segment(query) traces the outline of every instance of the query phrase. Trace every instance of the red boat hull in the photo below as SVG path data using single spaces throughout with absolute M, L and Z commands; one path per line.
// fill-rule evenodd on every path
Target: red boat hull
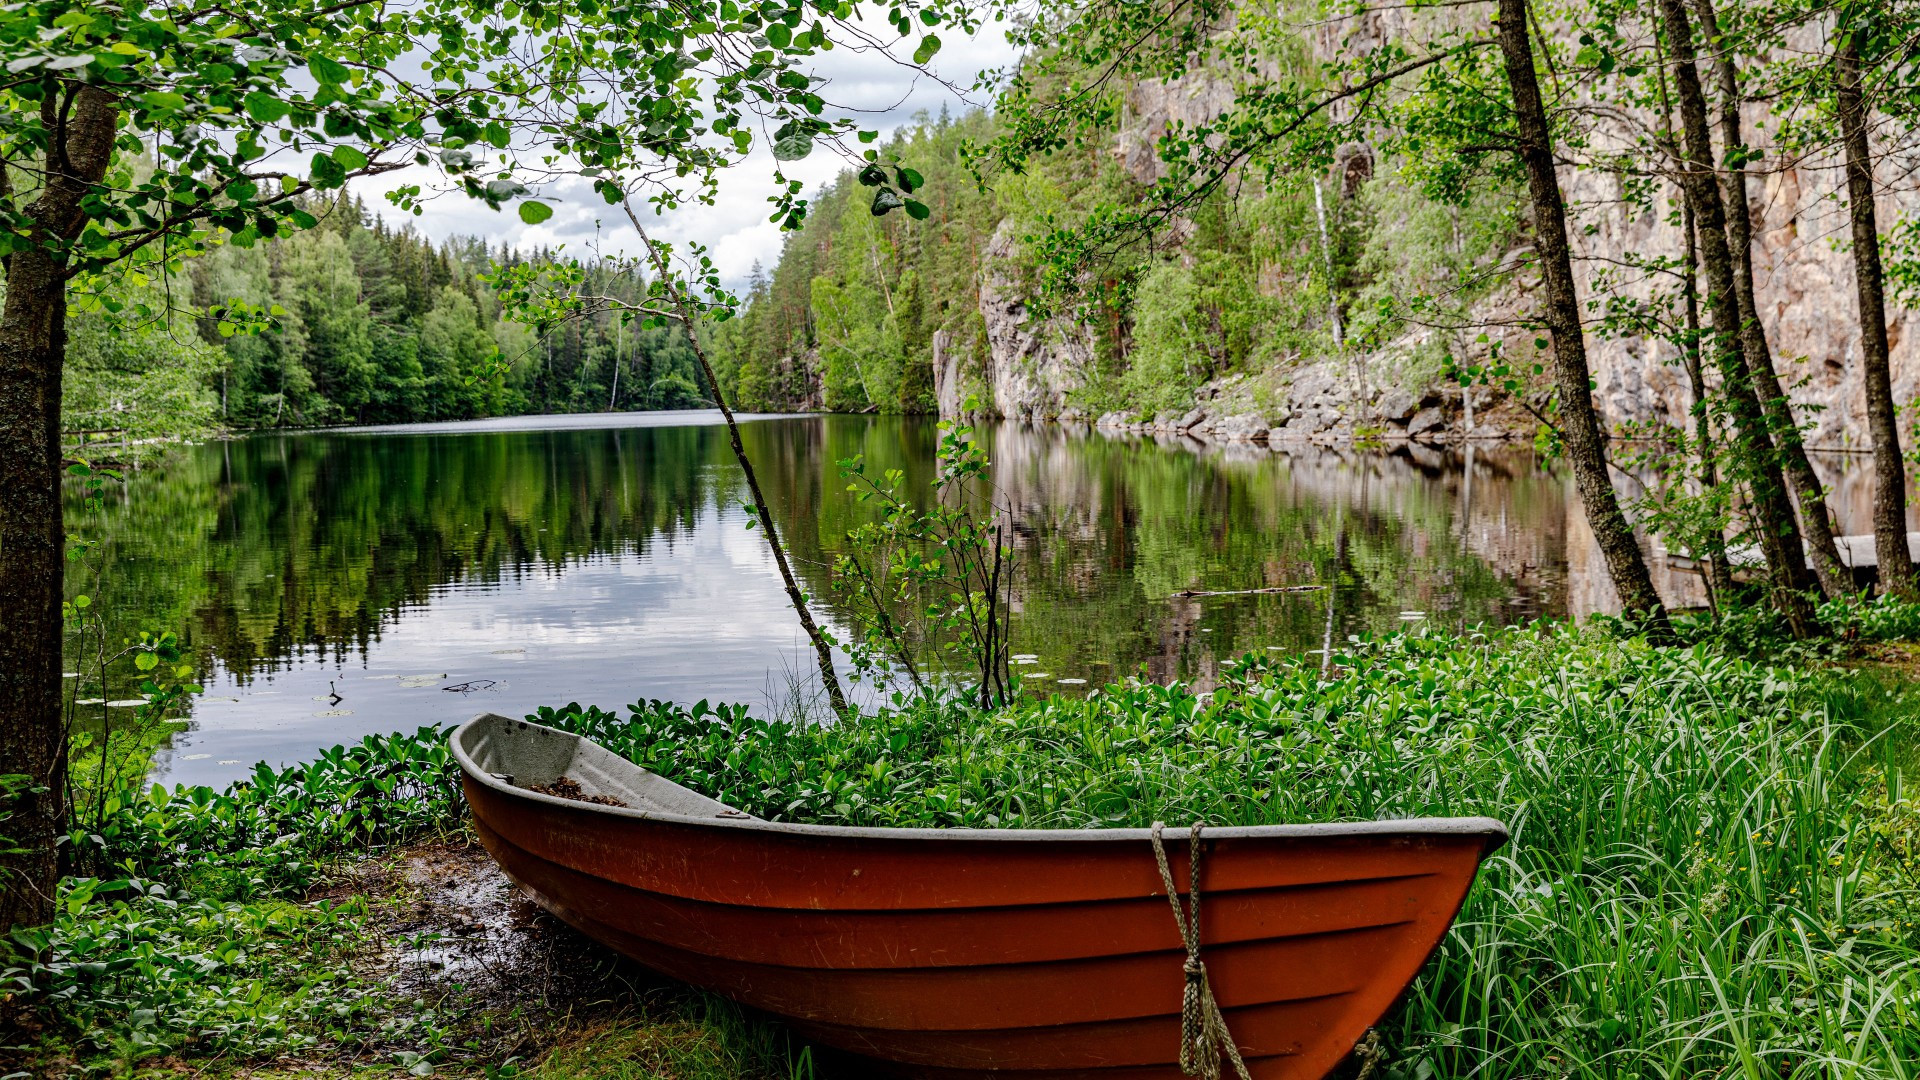
M 1081 831 L 849 829 L 614 809 L 535 794 L 505 782 L 462 756 L 467 794 L 482 841 L 510 877 L 562 920 L 651 968 L 786 1018 L 815 1041 L 889 1062 L 896 1074 L 923 1077 L 1176 1077 L 1184 952 L 1144 830 Z M 1458 820 L 1208 830 L 1202 840 L 1203 958 L 1232 1033 L 1254 1075 L 1263 1079 L 1321 1077 L 1344 1057 L 1405 987 L 1449 927 L 1483 857 L 1506 837 L 1496 821 Z M 1169 831 L 1166 843 L 1176 882 L 1187 882 L 1186 833 Z

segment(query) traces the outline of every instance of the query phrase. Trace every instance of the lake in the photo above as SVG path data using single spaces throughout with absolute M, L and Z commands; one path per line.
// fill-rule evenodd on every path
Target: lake
M 282 764 L 363 735 L 572 701 L 614 707 L 645 698 L 746 702 L 762 710 L 786 710 L 813 663 L 760 534 L 747 528 L 744 485 L 714 412 L 553 417 L 257 436 L 184 448 L 115 489 L 91 512 L 75 502 L 73 530 L 99 544 L 69 590 L 93 596 L 118 634 L 171 629 L 197 659 L 205 692 L 193 704 L 190 724 L 158 758 L 155 775 L 170 782 L 225 783 L 261 759 Z M 1255 649 L 1304 654 L 1348 635 L 1512 622 L 1606 607 L 1611 593 L 1564 476 L 1523 449 L 1271 450 L 1122 437 L 1051 425 L 986 428 L 995 484 L 1014 509 L 1018 546 L 1013 649 L 1039 658 L 1017 672 L 1031 690 L 1085 691 L 1069 679 L 1213 677 L 1222 662 Z M 747 446 L 820 616 L 839 627 L 826 577 L 832 549 L 860 517 L 835 462 L 859 454 L 924 486 L 932 475 L 936 433 L 931 419 L 858 416 L 758 417 L 744 427 Z M 126 696 L 126 686 L 99 686 L 81 663 L 80 695 Z M 1317 591 L 1192 596 L 1312 584 Z

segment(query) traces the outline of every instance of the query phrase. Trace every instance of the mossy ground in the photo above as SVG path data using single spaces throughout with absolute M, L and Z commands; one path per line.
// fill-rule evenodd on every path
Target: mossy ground
M 375 858 L 342 863 L 300 902 L 267 901 L 248 907 L 282 906 L 292 920 L 317 910 L 349 912 L 351 932 L 311 941 L 276 958 L 276 971 L 235 986 L 238 995 L 287 994 L 290 973 L 346 962 L 342 998 L 352 997 L 351 1025 L 305 1048 L 261 1058 L 183 1048 L 154 1055 L 123 1039 L 106 1049 L 82 1047 L 48 1015 L 14 1014 L 0 1054 L 0 1075 L 23 1078 L 111 1077 L 121 1080 L 282 1080 L 393 1075 L 473 1077 L 489 1080 L 786 1080 L 813 1075 L 813 1053 L 774 1024 L 716 998 L 660 978 L 576 933 L 517 892 L 478 844 L 466 838 L 419 843 Z

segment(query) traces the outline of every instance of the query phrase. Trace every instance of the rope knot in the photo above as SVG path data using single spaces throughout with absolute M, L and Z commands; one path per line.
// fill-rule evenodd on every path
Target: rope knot
M 1224 1016 L 1211 990 L 1205 965 L 1201 960 L 1200 907 L 1201 832 L 1204 824 L 1197 821 L 1191 826 L 1188 843 L 1190 876 L 1187 907 L 1183 908 L 1170 868 L 1162 837 L 1164 823 L 1155 822 L 1151 831 L 1151 840 L 1161 878 L 1186 952 L 1183 968 L 1185 983 L 1182 995 L 1180 1069 L 1185 1075 L 1217 1080 L 1221 1077 L 1221 1060 L 1224 1054 L 1239 1080 L 1251 1080 L 1238 1048 L 1226 1026 Z

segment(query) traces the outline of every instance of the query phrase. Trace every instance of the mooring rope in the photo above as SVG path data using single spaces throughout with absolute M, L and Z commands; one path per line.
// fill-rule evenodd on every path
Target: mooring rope
M 1164 822 L 1154 822 L 1150 835 L 1158 867 L 1186 951 L 1179 1066 L 1185 1075 L 1217 1080 L 1222 1076 L 1221 1065 L 1223 1055 L 1230 1061 L 1239 1080 L 1250 1080 L 1249 1072 L 1213 995 L 1204 963 L 1200 960 L 1200 893 L 1201 835 L 1204 824 L 1197 821 L 1191 826 L 1189 838 L 1190 881 L 1188 910 L 1183 910 L 1162 840 Z

